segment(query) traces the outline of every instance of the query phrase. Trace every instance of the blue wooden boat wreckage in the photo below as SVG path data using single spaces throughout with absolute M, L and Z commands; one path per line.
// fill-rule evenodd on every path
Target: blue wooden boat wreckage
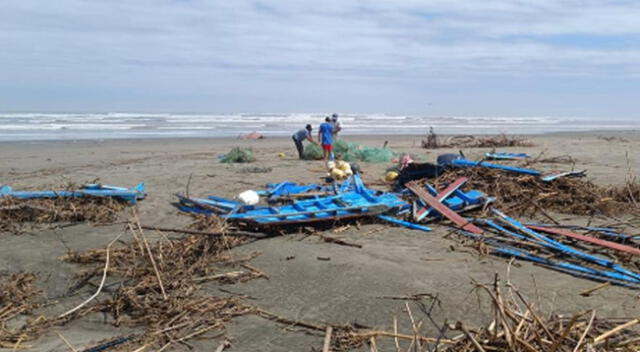
M 237 201 L 215 196 L 204 198 L 189 198 L 178 194 L 179 209 L 186 212 L 205 214 L 236 222 L 249 224 L 261 227 L 280 226 L 352 219 L 366 217 L 376 217 L 381 220 L 416 230 L 429 231 L 428 227 L 393 217 L 410 213 L 413 205 L 401 198 L 403 194 L 378 191 L 366 187 L 357 173 L 340 184 L 336 183 L 330 186 L 302 185 L 287 181 L 277 184 L 268 184 L 266 190 L 257 192 L 268 199 L 293 194 L 299 196 L 309 193 L 308 198 L 295 200 L 288 204 L 278 206 L 262 205 L 245 205 Z M 453 193 L 444 201 L 450 208 L 461 211 L 471 206 L 478 206 L 488 198 L 479 191 L 462 192 L 457 189 L 458 193 Z M 324 192 L 324 195 L 319 195 L 315 192 Z M 440 216 L 434 212 L 431 217 Z M 430 192 L 437 192 L 431 187 Z
M 526 159 L 530 157 L 528 154 L 524 153 L 520 153 L 500 152 L 488 152 L 484 154 L 485 158 L 489 160 L 522 160 Z
M 134 187 L 128 188 L 107 185 L 93 184 L 84 185 L 80 190 L 54 190 L 32 191 L 14 191 L 9 185 L 0 185 L 0 197 L 10 197 L 18 199 L 60 198 L 104 197 L 109 197 L 128 202 L 130 204 L 134 204 L 145 197 L 145 190 L 144 183 L 140 183 Z
M 496 209 L 491 209 L 498 219 L 474 219 L 475 223 L 484 227 L 488 234 L 482 235 L 474 234 L 467 231 L 458 231 L 461 235 L 487 244 L 493 254 L 506 257 L 530 261 L 548 268 L 575 276 L 601 282 L 609 282 L 613 284 L 632 288 L 640 289 L 640 274 L 624 267 L 611 259 L 588 253 L 554 239 L 538 231 L 534 230 Z M 617 233 L 612 229 L 604 228 L 596 230 L 612 233 Z
M 482 167 L 502 170 L 516 173 L 529 175 L 536 176 L 540 176 L 541 172 L 536 170 L 505 165 L 490 163 L 483 161 L 474 161 L 465 159 L 461 155 L 457 154 L 445 154 L 438 157 L 437 160 L 438 164 L 442 166 L 459 167 Z
M 465 159 L 464 157 L 458 154 L 444 154 L 437 157 L 438 166 L 446 167 L 444 166 L 461 168 L 468 167 L 481 167 L 501 170 L 513 173 L 528 175 L 539 177 L 542 182 L 550 182 L 563 177 L 586 177 L 586 170 L 570 171 L 543 176 L 541 172 L 537 170 L 506 165 L 484 162 L 486 161 L 474 161 Z M 512 160 L 528 158 L 529 156 L 523 153 L 518 154 L 510 153 L 485 153 L 485 157 L 496 160 L 505 160 L 512 159 Z

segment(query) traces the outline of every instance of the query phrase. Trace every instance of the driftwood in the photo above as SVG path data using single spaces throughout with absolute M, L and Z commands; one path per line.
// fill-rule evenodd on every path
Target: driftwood
M 524 138 L 512 137 L 502 134 L 495 136 L 485 136 L 479 137 L 471 135 L 457 135 L 446 138 L 444 142 L 439 142 L 438 138 L 432 128 L 427 137 L 427 139 L 422 141 L 422 147 L 427 149 L 448 148 L 489 148 L 512 147 L 530 147 L 535 145 Z
M 117 220 L 121 211 L 127 207 L 126 203 L 112 198 L 87 196 L 79 198 L 67 198 L 17 199 L 10 197 L 0 197 L 0 232 L 22 233 L 28 226 L 40 226 L 45 224 L 89 222 L 94 223 L 112 223 Z
M 141 228 L 147 230 L 153 230 L 163 232 L 169 232 L 185 234 L 192 235 L 215 236 L 230 236 L 247 237 L 251 237 L 258 238 L 267 237 L 268 235 L 259 232 L 255 232 L 235 230 L 226 232 L 212 232 L 192 230 L 187 229 L 171 228 L 151 226 L 145 225 L 141 225 Z

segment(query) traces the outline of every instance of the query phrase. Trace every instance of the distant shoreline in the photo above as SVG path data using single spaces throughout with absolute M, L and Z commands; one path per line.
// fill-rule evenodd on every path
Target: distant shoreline
M 128 137 L 118 138 L 52 139 L 30 140 L 16 140 L 0 141 L 0 145 L 60 145 L 87 144 L 92 145 L 106 143 L 123 143 L 127 144 L 136 143 L 152 143 L 160 141 L 164 143 L 175 143 L 213 141 L 220 142 L 247 141 L 237 137 L 223 136 L 219 136 L 203 137 L 199 136 L 189 137 L 174 137 L 172 136 L 162 137 L 147 136 L 149 137 L 132 138 Z M 631 130 L 601 130 L 579 131 L 568 131 L 546 132 L 526 134 L 515 134 L 505 133 L 509 136 L 525 137 L 580 136 L 615 136 L 636 135 L 640 132 L 640 128 Z M 397 139 L 410 138 L 425 138 L 427 134 L 351 134 L 345 133 L 343 136 L 348 139 L 365 140 Z M 502 133 L 452 134 L 440 134 L 436 132 L 439 137 L 447 137 L 459 135 L 465 135 L 486 136 L 499 135 Z M 266 136 L 265 139 L 272 140 L 289 140 L 290 136 L 279 135 L 277 136 Z

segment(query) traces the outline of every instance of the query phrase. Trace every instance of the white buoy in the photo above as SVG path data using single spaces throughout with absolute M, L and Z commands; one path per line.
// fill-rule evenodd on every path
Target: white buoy
M 239 194 L 237 197 L 240 201 L 247 205 L 255 205 L 259 203 L 260 198 L 257 192 L 252 190 L 248 190 Z

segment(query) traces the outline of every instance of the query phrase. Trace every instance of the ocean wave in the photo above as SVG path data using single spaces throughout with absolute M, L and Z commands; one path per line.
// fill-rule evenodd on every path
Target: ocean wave
M 329 113 L 291 113 L 287 114 L 267 113 L 208 114 L 204 113 L 141 113 L 110 112 L 102 113 L 0 113 L 0 140 L 106 139 L 115 138 L 144 138 L 234 136 L 244 133 L 255 131 L 271 136 L 289 135 L 307 124 L 317 127 Z M 440 134 L 498 133 L 503 132 L 517 134 L 562 131 L 576 131 L 618 129 L 636 129 L 640 127 L 636 120 L 626 119 L 615 120 L 574 118 L 566 119 L 556 119 L 544 116 L 525 117 L 459 116 L 426 116 L 375 114 L 339 114 L 344 127 L 343 133 L 347 135 L 425 134 L 431 126 Z

